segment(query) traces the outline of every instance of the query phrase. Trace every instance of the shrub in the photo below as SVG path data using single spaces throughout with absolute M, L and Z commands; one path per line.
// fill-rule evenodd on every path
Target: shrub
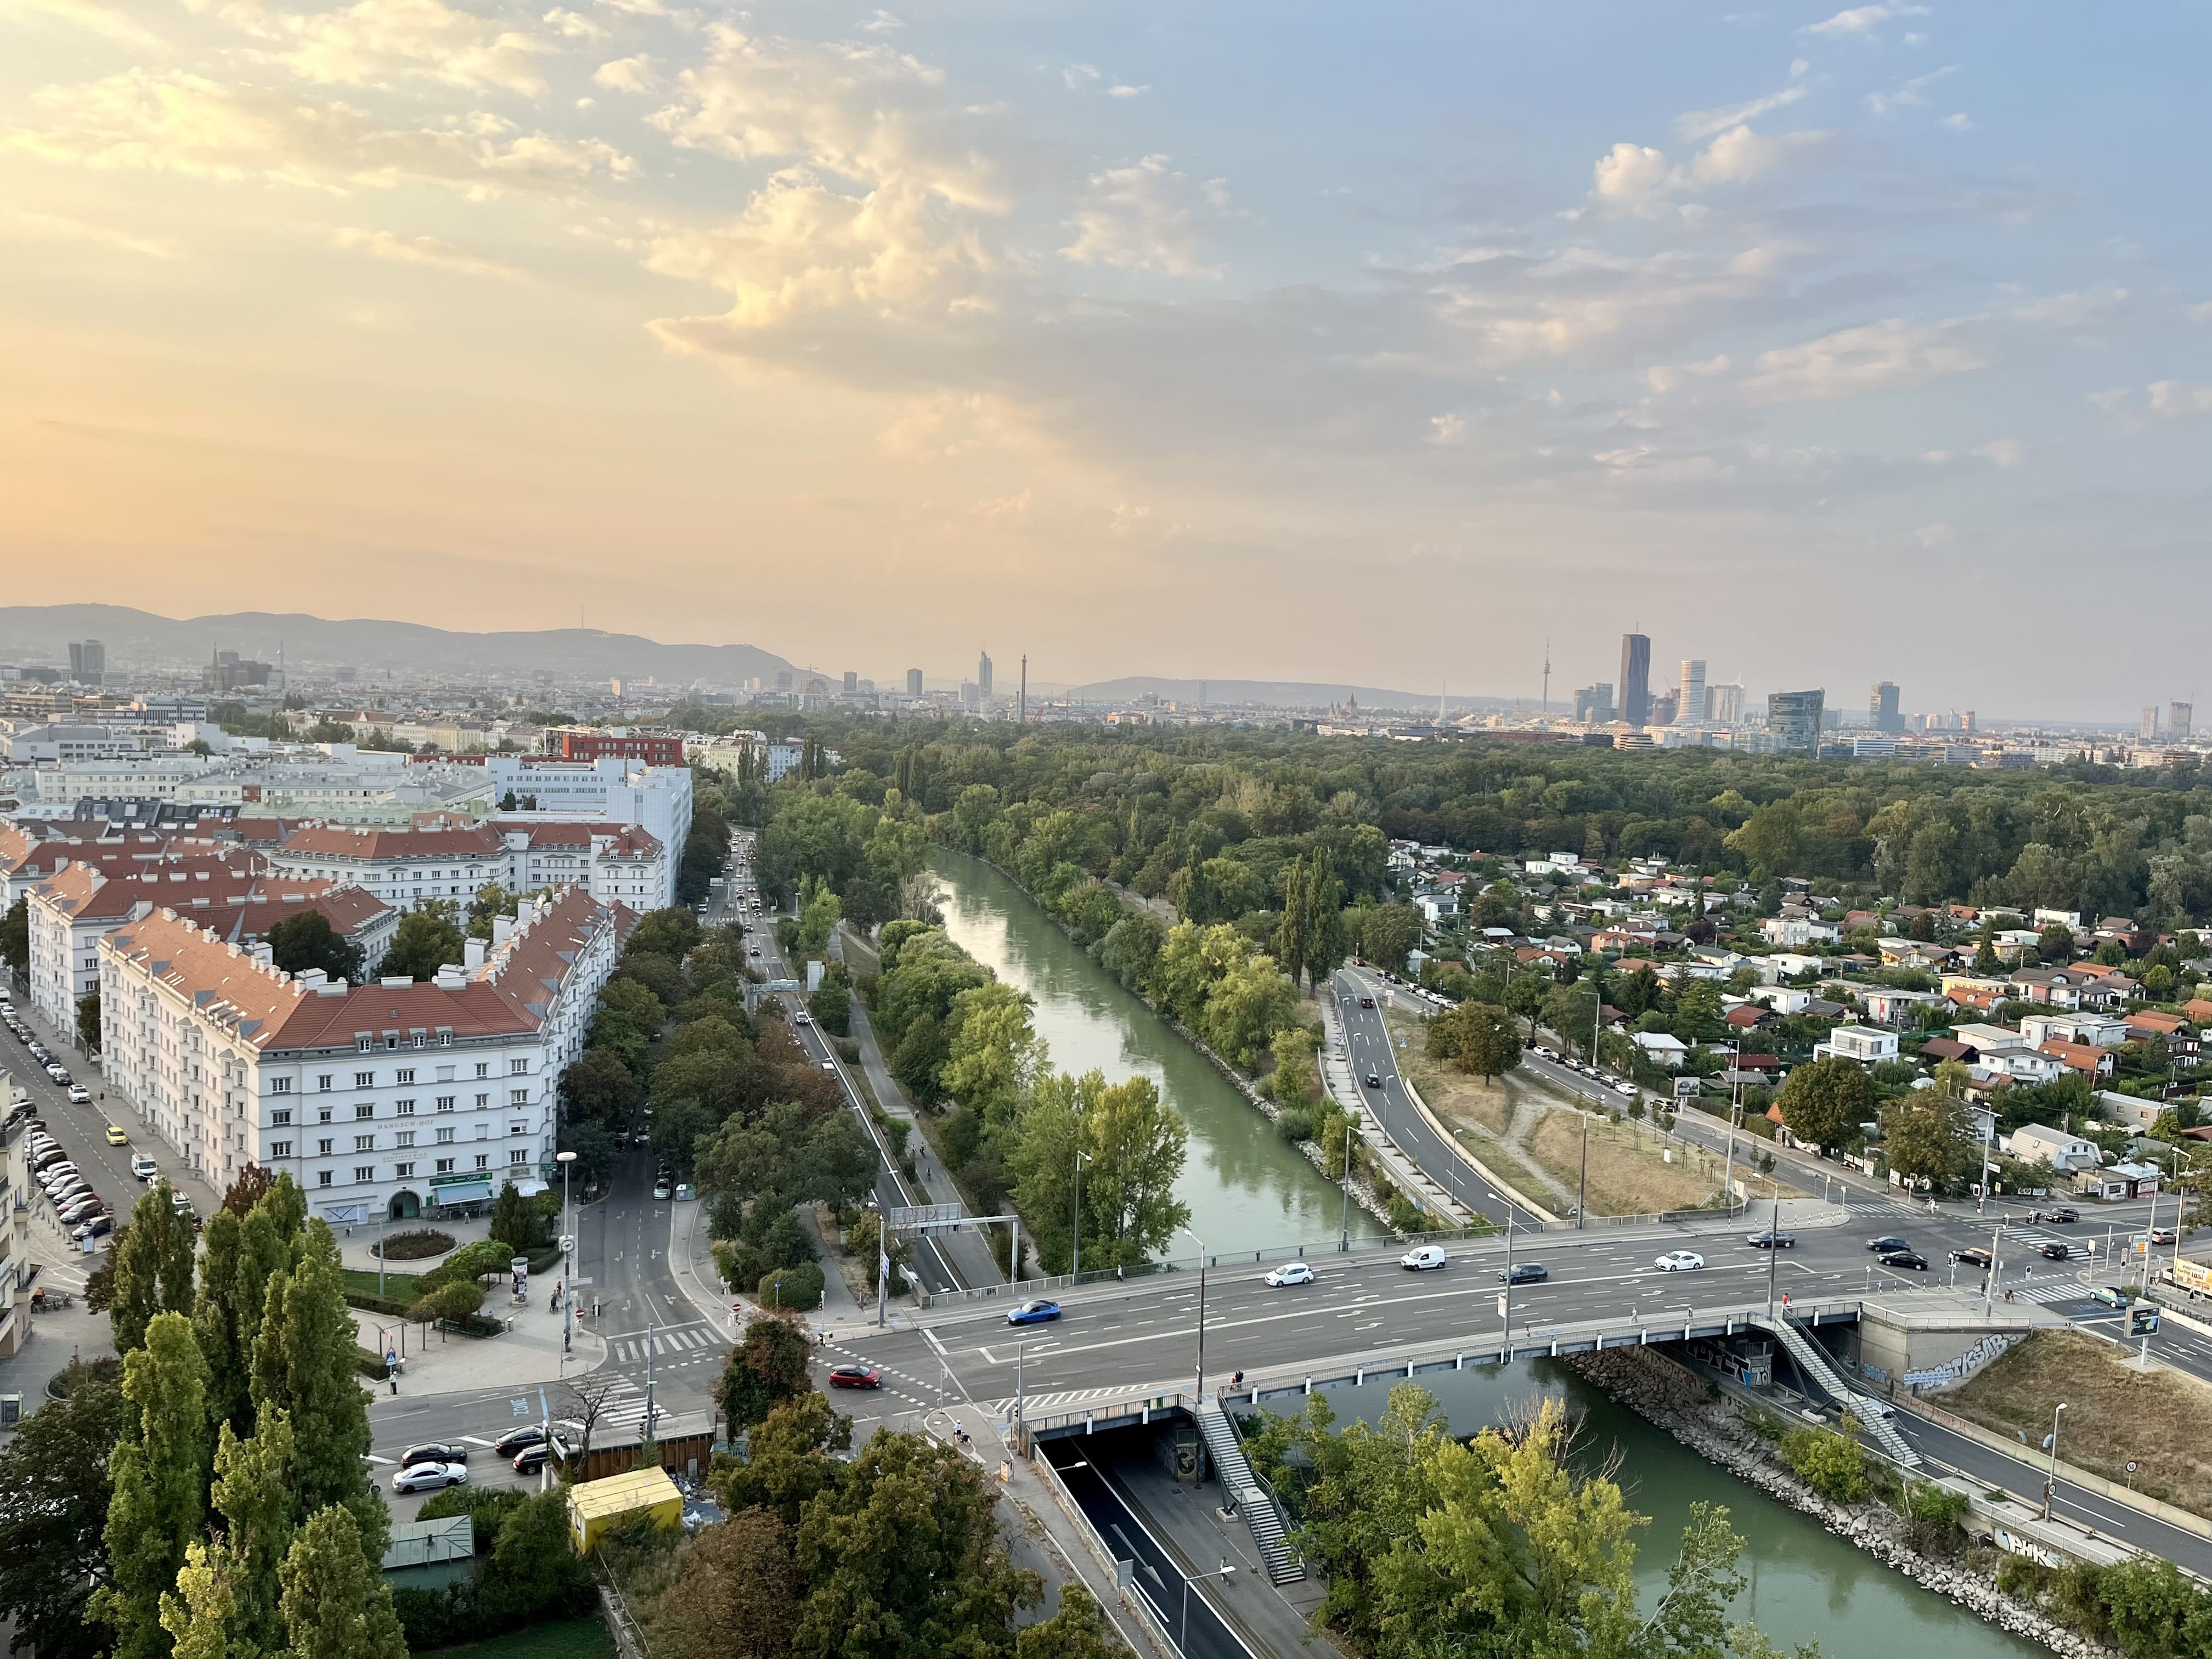
M 1762 1409 L 1753 1412 L 1748 1416 L 1749 1427 L 1762 1438 L 1771 1443 L 1779 1442 L 1788 1428 L 1786 1422 L 1776 1413 Z
M 380 1382 L 387 1380 L 390 1375 L 389 1368 L 381 1356 L 356 1345 L 354 1350 L 354 1362 L 356 1369 L 360 1374 L 374 1380 Z
M 464 1486 L 444 1488 L 426 1498 L 416 1512 L 416 1519 L 427 1520 L 467 1515 L 472 1519 L 474 1547 L 480 1554 L 490 1551 L 506 1517 L 527 1495 L 519 1489 Z
M 1295 1144 L 1311 1139 L 1313 1133 L 1313 1117 L 1310 1112 L 1303 1109 L 1288 1109 L 1279 1114 L 1276 1127 L 1284 1139 Z
M 1902 1512 L 1908 1541 L 1921 1553 L 1944 1558 L 1956 1555 L 1966 1542 L 1966 1522 L 1971 1512 L 1971 1502 L 1966 1495 L 1929 1482 L 1910 1486 L 1904 1493 Z
M 820 1306 L 824 1289 L 823 1273 L 818 1265 L 811 1262 L 774 1270 L 761 1279 L 757 1290 L 760 1300 L 769 1305 L 800 1312 L 810 1311 Z
M 1431 1218 L 1426 1211 L 1417 1202 L 1402 1192 L 1393 1192 L 1389 1200 L 1389 1224 L 1393 1230 L 1401 1233 L 1414 1233 L 1427 1231 Z
M 1864 1499 L 1869 1486 L 1864 1452 L 1857 1442 L 1842 1434 L 1822 1429 L 1794 1428 L 1784 1434 L 1778 1446 L 1784 1461 L 1814 1490 L 1838 1503 L 1854 1504 Z
M 2031 1558 L 2008 1554 L 1997 1565 L 1996 1584 L 2001 1593 L 2024 1601 L 2033 1602 L 2039 1599 L 2050 1577 L 2049 1570 Z
M 455 1241 L 449 1234 L 433 1229 L 418 1229 L 392 1235 L 373 1246 L 371 1253 L 387 1261 L 417 1260 L 443 1255 L 455 1248 Z

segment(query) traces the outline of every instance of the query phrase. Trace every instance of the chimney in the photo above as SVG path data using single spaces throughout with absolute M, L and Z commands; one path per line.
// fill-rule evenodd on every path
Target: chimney
M 464 969 L 458 964 L 447 963 L 441 966 L 434 978 L 434 983 L 440 990 L 456 991 L 465 988 L 467 982 Z
M 301 970 L 294 976 L 296 983 L 309 990 L 317 989 L 326 981 L 327 976 L 325 970 L 316 968 L 309 968 Z
M 254 960 L 264 966 L 273 966 L 272 947 L 265 941 L 255 941 L 249 948 L 250 953 Z
M 506 944 L 514 930 L 514 919 L 504 916 L 497 916 L 493 919 L 493 935 L 490 946 L 495 951 Z
M 486 960 L 487 950 L 486 941 L 471 936 L 465 940 L 464 969 L 466 973 L 473 975 L 482 969 Z

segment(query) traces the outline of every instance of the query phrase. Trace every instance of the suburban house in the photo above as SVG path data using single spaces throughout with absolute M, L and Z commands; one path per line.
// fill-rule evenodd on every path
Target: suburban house
M 2056 1058 L 2069 1069 L 2095 1080 L 2110 1075 L 2116 1060 L 2112 1051 L 2094 1046 L 2051 1039 L 2039 1045 L 2038 1052 Z
M 1853 985 L 1850 988 L 1860 997 L 1869 1019 L 1881 1024 L 1896 1024 L 1915 1017 L 1920 1009 L 1949 1007 L 1948 999 L 1936 993 L 1899 989 L 1883 987 Z
M 1846 1025 L 1832 1030 L 1826 1040 L 1815 1045 L 1812 1054 L 1814 1060 L 1832 1056 L 1854 1060 L 1865 1067 L 1899 1057 L 1899 1037 L 1896 1032 L 1863 1026 Z
M 2110 1048 L 2118 1048 L 2129 1040 L 2126 1021 L 2098 1013 L 2028 1015 L 2021 1019 L 2021 1030 L 2024 1040 L 2037 1046 L 2053 1040 Z
M 2025 1125 L 2001 1141 L 2001 1150 L 2022 1162 L 2045 1164 L 2057 1170 L 2097 1170 L 2101 1164 L 2101 1153 L 2094 1143 L 2058 1129 L 2039 1125 Z
M 1651 1063 L 1670 1069 L 1680 1068 L 1689 1052 L 1688 1046 L 1672 1036 L 1665 1033 L 1636 1033 L 1631 1040 Z

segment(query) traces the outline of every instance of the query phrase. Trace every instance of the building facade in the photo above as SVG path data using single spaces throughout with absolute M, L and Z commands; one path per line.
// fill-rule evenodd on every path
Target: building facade
M 1622 638 L 1620 666 L 1618 681 L 1618 718 L 1632 726 L 1642 727 L 1648 722 L 1650 704 L 1650 645 L 1648 636 L 1638 634 L 1625 634 Z
M 1817 754 L 1822 729 L 1825 693 L 1820 690 L 1771 693 L 1768 699 L 1768 731 L 1782 751 Z

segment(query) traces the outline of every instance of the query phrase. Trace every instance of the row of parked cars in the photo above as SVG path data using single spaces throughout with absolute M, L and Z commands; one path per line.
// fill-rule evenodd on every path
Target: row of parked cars
M 427 1443 L 409 1446 L 401 1454 L 391 1485 L 395 1494 L 434 1491 L 468 1482 L 470 1449 L 465 1445 L 453 1443 Z M 520 1474 L 537 1473 L 550 1460 L 566 1462 L 572 1450 L 564 1436 L 555 1431 L 550 1437 L 543 1425 L 532 1425 L 514 1428 L 492 1443 L 491 1450 Z
M 1565 1070 L 1571 1071 L 1586 1077 L 1626 1098 L 1635 1099 L 1639 1091 L 1634 1082 L 1621 1079 L 1596 1065 L 1579 1061 L 1562 1054 L 1546 1044 L 1531 1041 L 1527 1046 L 1540 1057 Z
M 80 1241 L 103 1237 L 113 1231 L 115 1213 L 94 1190 L 88 1180 L 35 1117 L 31 1118 L 32 1126 L 27 1148 L 32 1176 L 53 1206 L 58 1220 Z

